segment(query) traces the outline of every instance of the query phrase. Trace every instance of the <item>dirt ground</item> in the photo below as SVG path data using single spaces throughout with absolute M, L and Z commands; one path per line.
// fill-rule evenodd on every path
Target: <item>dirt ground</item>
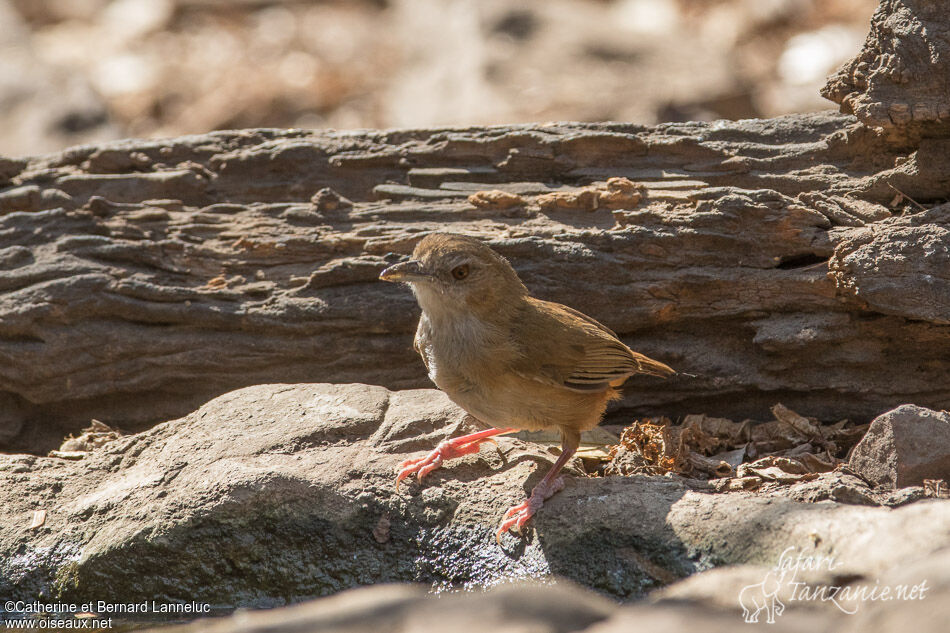
M 130 136 L 159 137 L 243 127 L 390 128 L 561 120 L 654 122 L 764 117 L 829 108 L 817 91 L 829 73 L 861 47 L 875 0 L 528 0 L 514 4 L 505 0 L 0 0 L 0 46 L 5 52 L 0 73 L 0 154 L 21 155 L 54 151 L 73 144 Z

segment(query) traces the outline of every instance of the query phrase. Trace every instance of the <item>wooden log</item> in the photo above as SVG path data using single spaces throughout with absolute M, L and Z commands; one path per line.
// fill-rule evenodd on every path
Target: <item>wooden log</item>
M 839 104 L 842 112 L 856 115 L 858 119 L 870 127 L 885 131 L 892 139 L 908 142 L 927 136 L 946 137 L 950 132 L 950 59 L 946 56 L 950 45 L 950 21 L 945 3 L 928 0 L 883 0 L 872 17 L 869 34 L 862 51 L 830 77 L 822 92 L 823 96 Z
M 807 416 L 866 418 L 905 401 L 939 409 L 950 406 L 950 273 L 948 247 L 950 172 L 922 166 L 920 149 L 880 137 L 848 116 L 825 113 L 764 120 L 642 126 L 571 123 L 421 131 L 347 132 L 253 130 L 85 147 L 0 166 L 8 184 L 0 192 L 0 389 L 3 418 L 8 446 L 41 450 L 94 418 L 131 430 L 176 416 L 229 389 L 265 382 L 366 382 L 398 388 L 428 386 L 422 364 L 410 346 L 419 309 L 407 289 L 376 281 L 379 270 L 407 254 L 425 233 L 437 230 L 477 234 L 509 258 L 536 296 L 573 305 L 614 328 L 630 346 L 697 377 L 631 379 L 616 416 L 701 412 L 729 417 L 765 415 L 778 400 Z M 521 197 L 492 206 L 492 196 L 468 196 L 496 188 Z

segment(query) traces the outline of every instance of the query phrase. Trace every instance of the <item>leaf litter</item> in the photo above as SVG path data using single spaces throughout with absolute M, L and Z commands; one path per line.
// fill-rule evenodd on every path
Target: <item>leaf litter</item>
M 82 430 L 81 434 L 77 438 L 70 434 L 64 441 L 58 450 L 51 450 L 48 456 L 72 460 L 78 460 L 98 448 L 122 436 L 123 432 L 98 420 L 92 419 L 89 427 Z
M 605 448 L 600 463 L 592 466 L 590 458 L 584 460 L 591 475 L 676 474 L 696 479 L 706 479 L 717 490 L 751 490 L 769 482 L 788 484 L 816 479 L 822 473 L 837 469 L 845 462 L 848 452 L 864 436 L 869 424 L 857 425 L 846 419 L 832 424 L 823 424 L 816 419 L 803 416 L 780 404 L 776 404 L 771 411 L 774 419 L 766 422 L 736 421 L 699 414 L 685 416 L 678 424 L 665 417 L 638 420 L 622 430 L 618 443 Z

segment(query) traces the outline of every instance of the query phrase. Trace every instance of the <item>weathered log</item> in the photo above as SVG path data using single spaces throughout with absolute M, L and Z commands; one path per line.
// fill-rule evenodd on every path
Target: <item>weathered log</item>
M 855 114 L 866 125 L 884 130 L 895 137 L 946 136 L 950 130 L 950 60 L 947 55 L 950 50 L 950 25 L 946 3 L 932 0 L 883 0 L 872 18 L 870 31 L 862 51 L 830 78 L 822 91 L 823 96 L 841 105 L 842 112 Z
M 937 160 L 948 141 L 930 140 L 918 148 L 894 145 L 846 116 L 827 113 L 767 120 L 639 126 L 620 124 L 551 124 L 447 130 L 354 133 L 258 130 L 75 148 L 59 154 L 0 165 L 9 185 L 0 194 L 0 393 L 12 404 L 1 411 L 8 428 L 26 422 L 13 446 L 43 448 L 92 417 L 130 429 L 182 414 L 215 395 L 243 385 L 283 381 L 359 381 L 399 388 L 427 385 L 424 371 L 410 344 L 418 309 L 407 290 L 375 281 L 379 270 L 411 249 L 424 232 L 443 229 L 480 235 L 508 257 L 537 296 L 574 305 L 614 328 L 630 346 L 694 375 L 662 382 L 647 378 L 631 380 L 622 406 L 629 414 L 705 412 L 734 417 L 763 413 L 778 400 L 809 416 L 866 418 L 905 401 L 942 409 L 950 404 L 950 271 L 947 266 L 949 205 L 929 206 L 950 196 L 950 169 Z M 616 176 L 640 185 L 639 195 L 616 199 L 603 183 L 585 195 L 537 196 L 572 191 Z M 470 193 L 497 188 L 520 195 L 524 203 L 501 210 L 466 200 Z

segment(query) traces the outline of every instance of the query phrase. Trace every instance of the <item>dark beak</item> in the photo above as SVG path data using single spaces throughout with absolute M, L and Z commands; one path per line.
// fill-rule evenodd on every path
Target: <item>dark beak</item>
M 398 263 L 387 268 L 378 276 L 380 280 L 391 282 L 404 282 L 427 281 L 432 279 L 431 275 L 425 272 L 419 262 L 414 260 Z

